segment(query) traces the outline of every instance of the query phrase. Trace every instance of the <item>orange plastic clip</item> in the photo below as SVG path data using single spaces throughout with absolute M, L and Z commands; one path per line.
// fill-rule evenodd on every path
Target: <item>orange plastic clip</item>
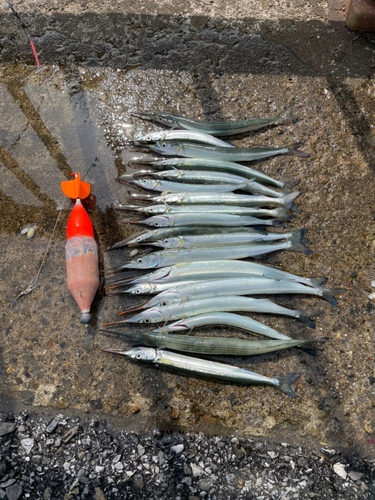
M 89 196 L 91 187 L 89 183 L 81 181 L 80 177 L 80 173 L 78 173 L 76 178 L 70 181 L 61 182 L 61 187 L 64 194 L 68 197 L 72 199 L 84 199 Z

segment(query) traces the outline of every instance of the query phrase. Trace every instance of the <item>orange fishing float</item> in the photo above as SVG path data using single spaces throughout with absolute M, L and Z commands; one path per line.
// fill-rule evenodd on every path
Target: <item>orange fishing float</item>
M 66 257 L 67 285 L 81 311 L 80 323 L 88 324 L 91 320 L 90 308 L 99 285 L 98 251 L 94 236 L 92 224 L 86 211 L 80 201 L 90 195 L 90 184 L 80 180 L 80 173 L 78 173 L 75 179 L 70 181 L 66 181 L 61 183 L 62 190 L 67 197 L 77 200 L 68 221 L 67 230 Z

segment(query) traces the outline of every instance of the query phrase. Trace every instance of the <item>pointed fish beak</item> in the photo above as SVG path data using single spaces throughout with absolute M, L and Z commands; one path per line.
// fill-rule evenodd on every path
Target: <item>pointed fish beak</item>
M 156 157 L 152 157 L 150 158 L 134 158 L 130 161 L 128 163 L 130 166 L 135 165 L 152 165 L 156 162 L 160 160 L 161 159 Z
M 124 183 L 129 181 L 133 179 L 133 174 L 124 174 L 115 179 L 115 180 L 120 183 Z
M 118 354 L 127 355 L 127 351 L 126 351 L 122 349 L 108 349 L 100 348 L 99 350 L 102 352 L 106 352 Z
M 150 170 L 142 170 L 138 171 L 133 174 L 133 178 L 137 179 L 137 178 L 142 176 L 145 175 L 154 175 L 155 173 L 154 171 Z
M 129 223 L 142 224 L 148 224 L 143 220 L 135 220 L 127 219 L 123 219 L 121 222 L 125 224 Z
M 114 206 L 113 209 L 116 210 L 129 210 L 138 211 L 143 207 L 141 207 L 137 205 L 125 204 L 127 205 L 122 205 Z
M 143 194 L 135 193 L 131 193 L 129 198 L 127 199 L 138 199 L 144 201 L 153 200 L 154 202 L 154 195 L 150 194 Z
M 131 261 L 129 261 L 124 264 L 123 265 L 108 269 L 105 270 L 104 273 L 115 273 L 121 271 L 122 269 L 126 269 L 129 267 L 127 266 L 131 264 Z
M 129 114 L 135 117 L 147 120 L 151 120 L 153 114 L 151 113 L 147 113 L 133 112 Z
M 131 312 L 137 311 L 143 309 L 144 309 L 147 304 L 147 302 L 143 304 L 138 307 L 130 309 L 125 310 L 119 313 L 119 315 L 121 315 Z
M 129 322 L 128 320 L 124 320 L 116 322 L 105 323 L 104 326 L 116 325 L 123 324 Z

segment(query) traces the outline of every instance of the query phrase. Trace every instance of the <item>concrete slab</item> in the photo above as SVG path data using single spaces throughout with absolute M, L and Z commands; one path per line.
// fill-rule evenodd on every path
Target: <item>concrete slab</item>
M 228 362 L 268 375 L 301 372 L 296 400 L 290 400 L 268 387 L 244 388 L 175 375 L 99 352 L 99 346 L 121 346 L 118 340 L 98 333 L 97 327 L 117 317 L 117 313 L 136 302 L 130 298 L 104 296 L 102 288 L 94 303 L 95 323 L 87 329 L 78 324 L 78 310 L 65 285 L 64 250 L 66 215 L 64 211 L 35 292 L 15 302 L 14 298 L 34 277 L 56 220 L 55 207 L 45 201 L 45 208 L 24 207 L 0 197 L 1 209 L 5 216 L 0 220 L 2 269 L 0 297 L 1 373 L 2 401 L 12 409 L 53 407 L 61 411 L 109 418 L 118 428 L 200 430 L 213 434 L 233 432 L 320 447 L 322 443 L 370 454 L 369 440 L 374 433 L 374 323 L 371 281 L 375 279 L 374 254 L 374 98 L 375 94 L 373 34 L 358 37 L 345 28 L 341 2 L 270 6 L 259 2 L 223 4 L 215 0 L 213 4 L 135 2 L 131 7 L 107 1 L 56 6 L 54 2 L 14 2 L 35 41 L 44 68 L 44 77 L 68 117 L 61 121 L 78 152 L 88 136 L 89 153 L 101 139 L 112 151 L 105 174 L 106 196 L 122 199 L 128 190 L 111 183 L 111 173 L 124 173 L 131 153 L 122 151 L 124 136 L 118 123 L 132 123 L 132 132 L 151 130 L 151 125 L 130 119 L 130 112 L 160 108 L 203 119 L 239 119 L 249 116 L 269 116 L 293 102 L 298 105 L 299 123 L 237 138 L 235 145 L 282 145 L 302 140 L 310 159 L 279 158 L 256 165 L 263 172 L 281 179 L 301 178 L 301 195 L 289 228 L 308 228 L 313 251 L 312 257 L 283 252 L 265 260 L 285 270 L 307 276 L 328 276 L 330 285 L 348 288 L 335 309 L 319 300 L 287 297 L 276 299 L 279 304 L 306 309 L 321 307 L 326 314 L 317 319 L 315 332 L 284 318 L 263 319 L 283 332 L 304 338 L 313 335 L 330 338 L 314 359 L 299 350 L 251 358 L 231 358 Z M 40 82 L 40 73 L 36 75 L 30 50 L 12 15 L 1 5 L 1 26 L 4 37 L 0 55 L 2 82 L 9 88 L 16 79 L 25 90 Z M 104 268 L 127 259 L 127 251 L 104 255 L 107 246 L 125 237 L 131 229 L 121 227 L 112 209 L 90 208 Z M 36 134 L 43 138 L 42 158 L 60 158 L 51 138 L 59 131 L 45 107 L 33 107 L 41 110 Z M 17 232 L 27 222 L 38 222 L 38 235 L 27 243 Z M 84 130 L 86 117 L 91 118 L 85 136 L 69 132 L 69 121 L 76 117 L 74 104 L 83 105 L 73 130 Z M 68 162 L 90 162 L 91 156 L 72 154 L 68 145 L 63 152 Z M 23 165 L 21 158 L 29 153 L 20 149 L 17 165 Z M 11 160 L 0 151 L 3 164 Z

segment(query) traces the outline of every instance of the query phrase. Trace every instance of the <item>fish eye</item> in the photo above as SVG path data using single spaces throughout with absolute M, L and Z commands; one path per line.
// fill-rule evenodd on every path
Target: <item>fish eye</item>
M 159 226 L 159 222 L 155 221 L 154 224 L 155 227 L 158 227 Z
M 147 141 L 151 141 L 152 140 L 151 136 L 147 136 L 146 139 Z
M 164 243 L 167 244 L 169 244 L 170 240 L 169 242 L 169 239 L 164 239 Z
M 135 358 L 138 360 L 142 359 L 142 355 L 143 354 L 139 353 L 137 354 L 136 354 Z
M 137 259 L 137 263 L 140 264 L 144 263 L 143 262 L 143 260 L 144 259 L 141 258 Z
M 167 306 L 169 304 L 165 301 L 164 301 L 160 304 L 163 306 Z
M 167 146 L 167 145 L 165 142 L 161 144 L 162 149 L 163 148 L 166 148 Z
M 141 291 L 138 287 L 136 290 L 135 288 L 135 293 L 138 294 L 142 293 L 141 292 Z
M 146 323 L 150 323 L 150 319 L 149 318 L 145 318 L 144 321 Z
M 141 181 L 145 184 L 148 182 L 146 181 L 148 180 L 144 179 Z

